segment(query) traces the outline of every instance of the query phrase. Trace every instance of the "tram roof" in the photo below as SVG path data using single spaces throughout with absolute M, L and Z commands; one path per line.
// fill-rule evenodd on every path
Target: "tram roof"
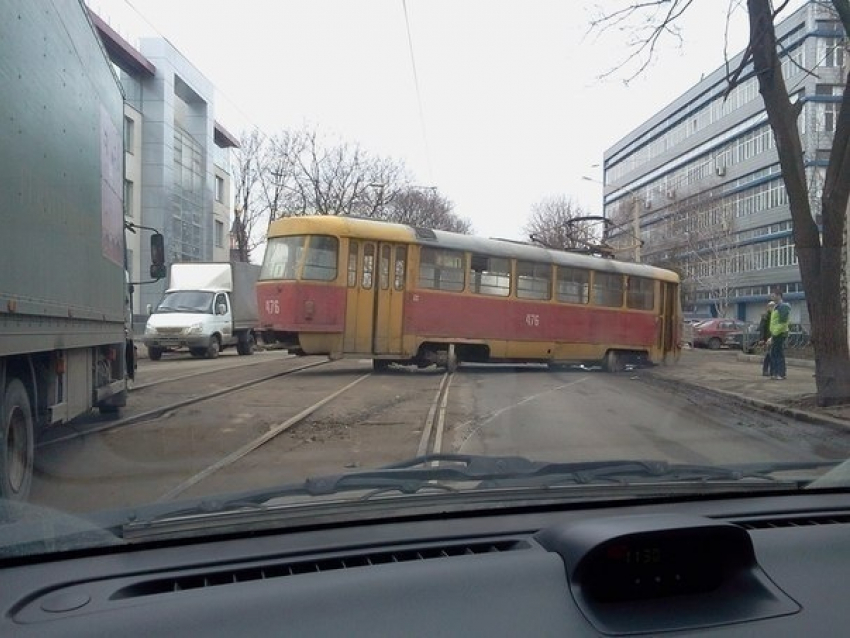
M 495 257 L 513 258 L 530 261 L 549 262 L 561 265 L 607 271 L 674 282 L 679 282 L 679 277 L 672 271 L 644 264 L 639 264 L 558 250 L 502 239 L 487 238 L 444 231 L 418 228 L 407 225 L 348 216 L 315 215 L 313 216 L 291 217 L 274 221 L 269 228 L 268 237 L 296 234 L 324 234 L 368 240 L 418 244 L 483 254 Z

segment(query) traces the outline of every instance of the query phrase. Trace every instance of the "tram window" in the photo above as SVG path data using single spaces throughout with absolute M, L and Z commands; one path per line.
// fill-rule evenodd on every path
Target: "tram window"
M 357 280 L 357 271 L 359 247 L 359 242 L 353 240 L 349 240 L 349 253 L 348 266 L 347 283 L 348 287 L 352 287 L 356 286 Z
M 387 245 L 383 245 L 381 248 L 380 257 L 380 287 L 383 291 L 389 289 L 389 282 L 390 260 L 391 247 Z
M 406 272 L 407 258 L 407 251 L 405 246 L 397 246 L 395 250 L 394 279 L 394 290 L 404 290 L 404 285 Z
M 320 236 L 310 236 L 307 253 L 302 275 L 303 280 L 331 281 L 336 279 L 337 273 L 338 247 L 338 239 L 334 237 Z
M 557 300 L 563 302 L 578 304 L 587 304 L 589 300 L 589 283 L 590 275 L 589 271 L 577 268 L 559 266 L 557 270 Z
M 364 245 L 363 269 L 361 285 L 363 289 L 371 289 L 373 281 L 374 261 L 374 254 L 375 248 L 373 244 Z
M 473 283 L 473 292 L 480 294 L 506 297 L 510 295 L 511 279 L 510 260 L 505 258 L 498 258 L 481 255 L 472 255 L 471 264 L 471 279 Z
M 296 278 L 298 265 L 302 257 L 305 240 L 305 236 L 299 234 L 298 236 L 278 237 L 269 238 L 259 278 L 263 280 L 275 279 L 292 280 Z
M 420 254 L 419 281 L 420 288 L 454 291 L 462 291 L 464 287 L 464 254 L 459 252 L 428 247 L 422 247 Z
M 526 299 L 547 300 L 551 298 L 551 265 L 529 262 L 518 261 L 517 264 L 517 297 Z
M 652 310 L 655 304 L 654 299 L 655 282 L 651 279 L 636 277 L 629 277 L 626 301 L 629 308 L 644 310 Z
M 593 303 L 596 305 L 610 307 L 619 307 L 623 306 L 624 279 L 622 275 L 615 273 L 609 273 L 595 272 L 593 278 Z

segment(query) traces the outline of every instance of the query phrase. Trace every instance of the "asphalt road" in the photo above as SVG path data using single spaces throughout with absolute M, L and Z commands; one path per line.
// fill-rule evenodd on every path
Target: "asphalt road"
M 771 461 L 802 461 L 847 456 L 796 433 L 793 424 L 776 424 L 778 418 L 718 399 L 656 386 L 641 372 L 614 374 L 582 369 L 551 371 L 541 366 L 462 366 L 454 376 L 437 369 L 392 368 L 385 374 L 372 374 L 370 361 L 288 357 L 283 353 L 264 353 L 251 357 L 223 356 L 214 361 L 175 357 L 156 362 L 143 361 L 125 415 L 145 417 L 112 430 L 102 419 L 93 418 L 64 429 L 73 435 L 38 448 L 32 502 L 71 511 L 90 511 L 193 496 L 204 496 L 300 481 L 307 477 L 380 466 L 428 452 L 523 456 L 543 460 L 650 459 L 702 464 Z M 318 366 L 289 374 L 305 364 Z

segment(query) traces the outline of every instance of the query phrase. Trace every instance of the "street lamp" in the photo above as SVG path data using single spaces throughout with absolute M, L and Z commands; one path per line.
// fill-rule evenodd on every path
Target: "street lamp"
M 641 252 L 642 240 L 640 234 L 640 199 L 634 190 L 627 188 L 622 188 L 629 193 L 632 199 L 632 214 L 633 228 L 632 233 L 634 237 L 634 261 L 639 264 L 641 260 Z M 582 176 L 583 180 L 596 183 L 604 187 L 603 183 L 595 179 L 588 176 Z M 603 201 L 603 215 L 605 210 Z

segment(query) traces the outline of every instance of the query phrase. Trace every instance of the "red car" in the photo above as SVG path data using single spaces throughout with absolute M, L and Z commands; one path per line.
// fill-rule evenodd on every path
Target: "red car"
M 734 340 L 733 335 L 738 334 L 746 329 L 747 323 L 742 321 L 722 318 L 715 318 L 706 320 L 697 324 L 693 328 L 693 347 L 706 347 L 712 349 L 718 349 L 724 345 L 728 345 Z

